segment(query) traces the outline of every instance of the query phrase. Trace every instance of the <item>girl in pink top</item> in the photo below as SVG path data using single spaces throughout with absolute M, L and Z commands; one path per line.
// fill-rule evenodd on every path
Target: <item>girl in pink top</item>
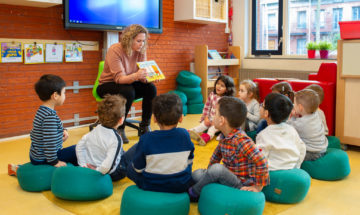
M 192 139 L 196 140 L 200 145 L 204 145 L 213 138 L 215 134 L 218 130 L 214 126 L 213 121 L 215 114 L 215 107 L 219 99 L 223 96 L 233 96 L 235 92 L 235 87 L 233 79 L 231 77 L 224 75 L 220 75 L 215 82 L 213 92 L 210 93 L 208 97 L 204 107 L 202 116 L 200 120 L 200 125 L 197 126 L 189 130 L 190 135 Z M 205 134 L 201 132 L 207 131 Z M 201 135 L 198 133 L 202 133 Z

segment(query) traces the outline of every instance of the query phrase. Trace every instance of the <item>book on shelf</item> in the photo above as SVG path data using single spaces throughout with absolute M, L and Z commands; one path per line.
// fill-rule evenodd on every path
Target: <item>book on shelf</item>
M 208 52 L 210 59 L 222 59 L 222 58 L 219 53 L 219 52 L 216 51 L 218 50 L 208 50 Z
M 147 73 L 147 74 L 146 78 L 148 82 L 152 82 L 156 80 L 161 80 L 165 79 L 165 78 L 164 74 L 163 74 L 158 66 L 154 60 L 149 61 L 137 62 L 138 67 L 141 69 L 146 69 Z

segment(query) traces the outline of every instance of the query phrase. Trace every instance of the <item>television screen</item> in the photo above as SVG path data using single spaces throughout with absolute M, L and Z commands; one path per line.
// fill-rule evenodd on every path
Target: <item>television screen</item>
M 152 33 L 162 33 L 162 0 L 64 0 L 64 6 L 65 28 L 70 29 L 107 30 L 111 31 L 112 30 L 120 31 L 130 24 L 140 24 L 144 26 Z

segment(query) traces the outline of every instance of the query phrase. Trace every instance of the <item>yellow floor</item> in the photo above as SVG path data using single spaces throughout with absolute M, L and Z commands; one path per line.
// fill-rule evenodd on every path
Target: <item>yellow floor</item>
M 114 184 L 114 194 L 110 197 L 104 200 L 91 202 L 74 202 L 61 200 L 54 197 L 50 191 L 39 193 L 31 193 L 23 191 L 19 186 L 15 177 L 11 177 L 7 175 L 7 163 L 24 163 L 29 161 L 28 154 L 30 143 L 29 137 L 19 138 L 21 139 L 0 141 L 0 215 L 15 214 L 59 214 L 63 215 L 76 214 L 119 214 L 122 191 L 132 183 L 127 179 L 122 180 Z M 360 205 L 358 202 L 360 198 L 360 152 L 358 148 L 351 147 L 347 152 L 350 158 L 351 172 L 347 178 L 341 181 L 330 182 L 315 180 L 311 180 L 311 187 L 307 196 L 302 202 L 294 205 L 283 205 L 266 202 L 264 213 L 266 215 L 279 214 L 284 215 L 327 214 L 331 215 L 348 214 L 360 214 Z M 212 141 L 206 147 L 196 146 L 193 170 L 206 167 L 212 152 L 216 145 L 216 141 Z M 69 130 L 70 138 L 63 146 L 68 146 L 74 144 L 88 131 L 88 127 L 83 127 Z M 184 118 L 184 122 L 179 127 L 190 128 L 198 124 L 199 115 L 189 115 Z M 125 145 L 125 150 L 138 141 L 135 130 L 127 129 L 126 131 L 131 143 Z M 197 209 L 197 204 L 191 203 L 190 214 L 198 214 Z M 157 129 L 157 125 L 152 125 L 152 129 Z

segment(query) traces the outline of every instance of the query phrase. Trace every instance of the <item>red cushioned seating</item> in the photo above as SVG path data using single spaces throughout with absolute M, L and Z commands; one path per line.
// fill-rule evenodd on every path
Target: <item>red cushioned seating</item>
M 309 80 L 285 80 L 290 83 L 294 91 L 298 91 L 303 89 L 307 86 L 313 84 L 318 84 L 323 88 L 324 92 L 324 99 L 319 108 L 324 111 L 329 131 L 329 135 L 334 135 L 335 125 L 335 113 L 336 91 L 336 85 L 337 63 L 322 63 L 319 69 L 318 73 L 309 74 Z M 258 78 L 253 81 L 258 83 L 260 95 L 260 100 L 263 101 L 267 94 L 271 92 L 271 87 L 275 84 L 282 81 L 277 79 L 271 78 Z

